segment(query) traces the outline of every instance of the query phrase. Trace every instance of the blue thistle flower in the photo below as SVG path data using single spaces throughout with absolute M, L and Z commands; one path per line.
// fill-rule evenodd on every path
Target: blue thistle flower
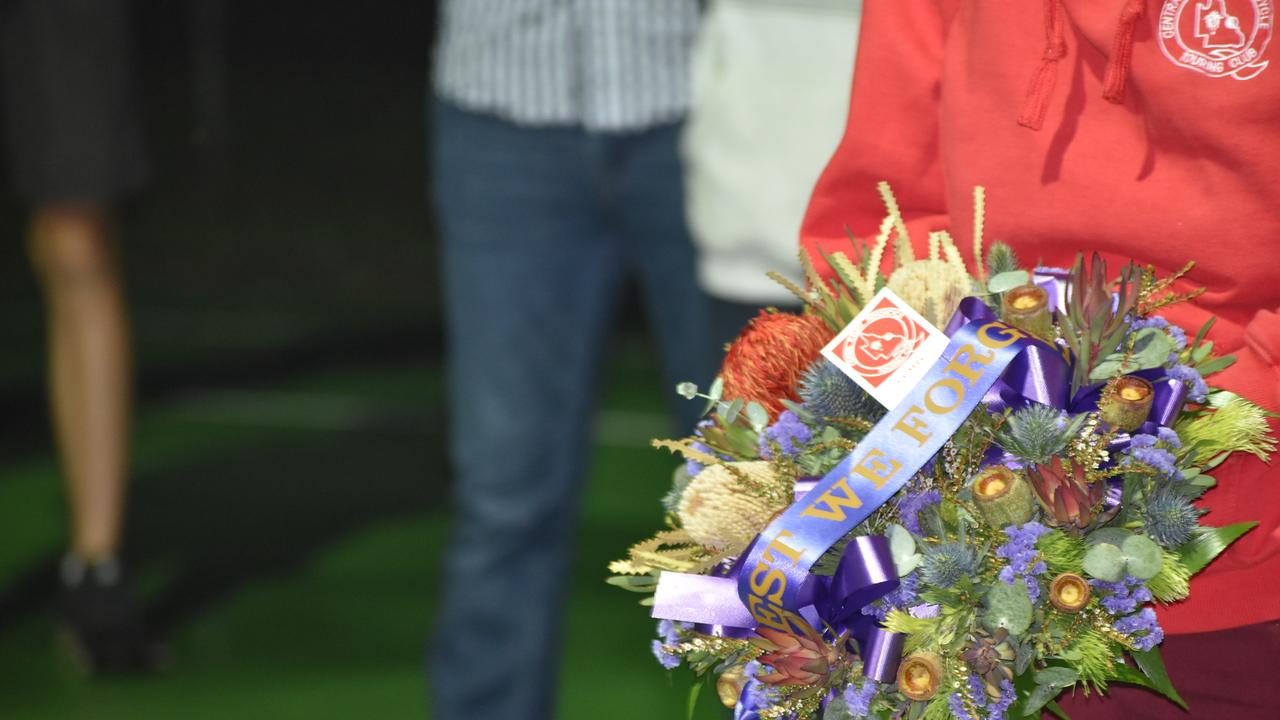
M 823 358 L 819 358 L 803 373 L 798 390 L 806 408 L 820 418 L 835 417 L 859 417 L 872 421 L 878 420 L 884 414 L 884 408 L 867 393 L 833 364 Z
M 946 542 L 927 549 L 921 567 L 921 578 L 928 586 L 943 588 L 951 587 L 963 577 L 976 573 L 978 562 L 977 554 L 972 546 L 960 542 Z
M 1149 495 L 1141 512 L 1147 535 L 1163 547 L 1172 549 L 1180 546 L 1189 540 L 1192 532 L 1197 525 L 1200 513 L 1185 496 L 1170 487 L 1166 486 L 1159 488 Z
M 1033 403 L 1012 414 L 998 433 L 996 441 L 1005 450 L 1029 462 L 1044 463 L 1065 447 L 1073 431 L 1078 428 L 1078 424 L 1068 423 L 1063 413 L 1055 408 L 1037 403 Z

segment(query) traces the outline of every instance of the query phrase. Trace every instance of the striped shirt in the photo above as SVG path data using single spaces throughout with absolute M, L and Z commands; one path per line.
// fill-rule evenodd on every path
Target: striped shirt
M 436 95 L 465 109 L 494 114 L 518 124 L 542 126 L 575 125 L 594 131 L 625 131 L 645 128 L 681 118 L 689 104 L 689 63 L 699 14 L 699 0 L 443 0 L 433 82 Z

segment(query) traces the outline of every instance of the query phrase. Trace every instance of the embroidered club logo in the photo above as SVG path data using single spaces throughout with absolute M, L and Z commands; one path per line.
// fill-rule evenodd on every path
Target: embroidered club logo
M 893 407 L 937 358 L 948 339 L 888 289 L 883 289 L 823 350 L 823 355 L 886 407 Z
M 841 357 L 848 366 L 873 385 L 879 386 L 888 376 L 901 367 L 926 337 L 924 328 L 886 298 L 863 317 L 839 349 Z
M 1165 0 L 1158 21 L 1158 35 L 1162 52 L 1174 63 L 1212 77 L 1230 77 L 1245 80 L 1255 77 L 1266 68 L 1269 61 L 1262 59 L 1273 34 L 1274 16 L 1273 0 Z

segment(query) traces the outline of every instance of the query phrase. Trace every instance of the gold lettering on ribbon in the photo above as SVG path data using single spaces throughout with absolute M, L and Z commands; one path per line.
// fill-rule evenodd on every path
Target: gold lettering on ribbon
M 978 339 L 984 346 L 994 349 L 999 349 L 1010 346 L 1019 339 L 1023 339 L 1029 337 L 1027 333 L 997 321 L 981 326 L 977 333 Z M 992 329 L 1005 332 L 1003 336 L 995 336 L 991 334 Z
M 986 366 L 995 359 L 995 352 L 988 352 L 981 355 L 973 345 L 967 344 L 959 348 L 944 368 L 944 372 L 951 371 L 968 379 L 970 386 L 980 379 L 982 372 L 981 368 Z
M 782 541 L 795 535 L 790 531 L 783 530 L 779 532 L 777 536 L 766 548 L 762 554 L 765 560 L 772 562 L 774 558 L 773 552 L 776 550 L 786 556 L 793 564 L 799 562 L 802 550 L 790 547 Z
M 918 416 L 924 411 L 919 405 L 911 405 L 892 429 L 903 432 L 915 440 L 922 447 L 933 434 L 926 432 L 928 425 Z
M 844 522 L 846 518 L 845 508 L 855 508 L 861 507 L 862 501 L 851 489 L 846 478 L 841 478 L 812 503 L 802 511 L 801 516 L 817 517 L 838 522 Z M 825 505 L 825 509 L 818 506 Z M 836 492 L 841 490 L 843 494 Z
M 966 391 L 964 386 L 957 380 L 953 378 L 942 378 L 929 387 L 924 398 L 926 408 L 931 412 L 940 415 L 949 413 L 963 402 Z M 934 400 L 934 390 L 945 387 L 952 391 L 954 398 L 950 405 L 943 406 Z
M 882 450 L 872 448 L 861 461 L 852 468 L 852 472 L 857 474 L 873 483 L 874 487 L 878 490 L 884 486 L 903 465 L 897 459 L 890 459 L 886 462 L 880 459 L 886 456 Z

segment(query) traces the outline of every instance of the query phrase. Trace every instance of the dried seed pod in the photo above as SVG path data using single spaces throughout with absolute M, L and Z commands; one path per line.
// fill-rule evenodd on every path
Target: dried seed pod
M 1030 520 L 1034 510 L 1034 503 L 1030 486 L 1021 473 L 1003 465 L 994 465 L 986 468 L 979 473 L 972 485 L 972 492 L 979 511 L 990 526 L 999 529 L 1011 524 L 1022 524 Z
M 1085 607 L 1091 597 L 1091 589 L 1087 581 L 1079 575 L 1072 573 L 1063 573 L 1054 578 L 1050 585 L 1049 600 L 1060 611 L 1070 613 L 1076 613 Z
M 900 692 L 911 700 L 922 701 L 928 700 L 935 696 L 942 682 L 943 674 L 941 661 L 937 654 L 929 652 L 917 652 L 903 659 L 898 670 L 897 682 Z
M 1105 389 L 1099 404 L 1102 419 L 1117 429 L 1128 431 L 1134 431 L 1145 422 L 1150 412 L 1154 397 L 1154 391 L 1150 382 L 1136 375 L 1126 375 L 1111 380 Z
M 1006 322 L 1046 341 L 1052 341 L 1054 333 L 1047 291 L 1033 284 L 1028 284 L 1005 291 L 1002 300 L 1002 316 Z

